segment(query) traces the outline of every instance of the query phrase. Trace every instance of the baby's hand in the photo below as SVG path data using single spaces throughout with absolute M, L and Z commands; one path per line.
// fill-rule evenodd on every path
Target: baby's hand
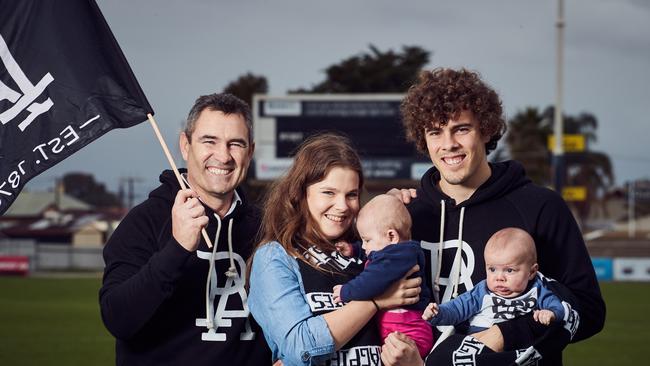
M 429 303 L 427 307 L 425 309 L 422 315 L 422 318 L 427 321 L 431 319 L 438 314 L 439 310 L 438 305 L 435 303 Z
M 555 321 L 555 315 L 552 311 L 544 309 L 542 310 L 535 310 L 533 316 L 536 321 L 540 323 L 545 325 L 549 325 L 554 319 Z
M 352 257 L 354 254 L 354 250 L 353 245 L 345 241 L 340 241 L 334 244 L 337 250 L 338 251 L 343 255 L 347 257 Z
M 337 285 L 333 287 L 333 299 L 335 303 L 341 303 L 342 301 L 340 297 L 340 293 L 341 291 L 342 285 Z

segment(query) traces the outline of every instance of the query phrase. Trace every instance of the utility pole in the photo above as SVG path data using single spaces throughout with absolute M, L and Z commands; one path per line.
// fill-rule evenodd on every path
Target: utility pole
M 636 197 L 636 181 L 632 180 L 628 186 L 628 238 L 634 238 L 636 233 L 635 205 Z
M 134 183 L 138 183 L 143 181 L 143 179 L 139 177 L 128 176 L 120 178 L 120 188 L 119 186 L 120 194 L 120 199 L 123 205 L 125 205 L 129 210 L 133 207 L 135 200 Z M 125 195 L 124 188 L 125 183 L 126 185 L 126 193 Z
M 62 196 L 64 193 L 64 186 L 63 179 L 58 177 L 57 177 L 55 178 L 54 179 L 55 183 L 54 190 L 54 205 L 56 206 L 56 210 L 60 212 L 62 210 L 61 206 Z
M 562 114 L 563 106 L 563 58 L 564 28 L 565 24 L 564 17 L 564 5 L 563 0 L 558 0 L 558 11 L 556 25 L 557 30 L 556 75 L 556 101 L 554 117 L 554 129 L 555 145 L 553 153 L 554 181 L 554 186 L 557 193 L 562 194 L 564 171 L 563 124 Z

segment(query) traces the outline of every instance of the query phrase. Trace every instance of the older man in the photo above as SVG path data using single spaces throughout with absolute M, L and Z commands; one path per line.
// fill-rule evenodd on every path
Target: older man
M 217 365 L 221 363 L 236 365 L 259 365 L 271 363 L 271 355 L 262 335 L 249 314 L 245 289 L 245 262 L 251 253 L 260 223 L 259 211 L 247 203 L 238 186 L 244 179 L 254 151 L 250 108 L 246 103 L 229 94 L 212 94 L 198 98 L 189 114 L 184 131 L 180 135 L 180 148 L 188 170 L 180 170 L 190 189 L 182 189 L 171 171 L 164 171 L 160 177 L 161 185 L 150 194 L 148 199 L 131 210 L 109 240 L 104 250 L 106 266 L 100 297 L 101 314 L 107 328 L 116 338 L 116 362 L 120 365 Z M 201 229 L 205 229 L 214 246 L 211 250 L 202 238 Z

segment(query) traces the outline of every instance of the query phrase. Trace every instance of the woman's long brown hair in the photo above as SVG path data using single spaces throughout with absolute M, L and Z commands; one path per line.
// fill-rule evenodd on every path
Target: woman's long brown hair
M 363 174 L 360 160 L 349 139 L 341 135 L 333 133 L 324 133 L 311 136 L 304 141 L 298 148 L 294 158 L 294 163 L 284 176 L 273 183 L 268 192 L 263 207 L 264 211 L 261 232 L 261 242 L 256 246 L 256 250 L 262 245 L 271 241 L 278 241 L 284 248 L 288 254 L 301 260 L 317 269 L 314 265 L 303 256 L 303 252 L 310 247 L 314 246 L 323 251 L 328 253 L 336 250 L 333 242 L 328 240 L 311 217 L 307 204 L 307 187 L 324 180 L 329 171 L 334 167 L 346 168 L 355 171 L 359 177 L 359 193 L 363 186 Z M 356 232 L 352 224 L 339 240 L 352 241 L 356 239 Z M 253 254 L 249 260 L 249 272 L 252 265 Z

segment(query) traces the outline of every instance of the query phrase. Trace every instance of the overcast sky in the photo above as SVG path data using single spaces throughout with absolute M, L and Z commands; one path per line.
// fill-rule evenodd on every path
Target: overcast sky
M 555 102 L 555 61 L 557 0 L 458 0 L 454 1 L 334 0 L 323 1 L 289 0 L 264 1 L 260 0 L 221 1 L 213 0 L 144 0 L 122 1 L 98 0 L 99 5 L 155 112 L 156 119 L 176 157 L 177 164 L 183 165 L 176 145 L 181 123 L 197 96 L 222 90 L 225 85 L 247 72 L 267 76 L 271 94 L 283 96 L 289 88 L 308 87 L 324 79 L 324 68 L 352 55 L 367 51 L 370 43 L 382 50 L 400 50 L 403 45 L 417 45 L 433 53 L 428 67 L 465 67 L 479 71 L 501 96 L 509 116 L 528 106 L 543 108 Z M 650 177 L 650 10 L 650 0 L 565 0 L 565 113 L 592 112 L 599 120 L 598 141 L 591 149 L 608 153 L 612 159 L 618 184 L 633 179 Z M 53 184 L 54 177 L 73 171 L 89 172 L 116 191 L 120 177 L 139 176 L 138 192 L 143 194 L 157 185 L 157 176 L 168 165 L 148 123 L 126 130 L 114 130 L 52 169 L 33 179 L 27 188 L 42 189 Z

